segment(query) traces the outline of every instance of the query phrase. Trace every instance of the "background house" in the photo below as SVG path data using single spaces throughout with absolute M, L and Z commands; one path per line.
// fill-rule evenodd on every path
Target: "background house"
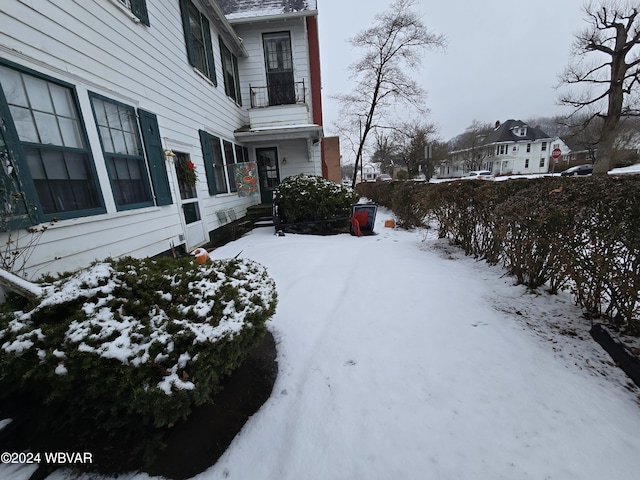
M 323 171 L 320 78 L 316 1 L 249 1 L 179 0 L 165 3 L 142 0 L 114 0 L 38 2 L 16 0 L 3 4 L 0 15 L 0 113 L 2 117 L 0 187 L 4 232 L 0 232 L 0 246 L 24 227 L 56 221 L 43 236 L 27 267 L 28 274 L 74 270 L 97 259 L 127 255 L 151 256 L 182 247 L 188 251 L 207 242 L 218 227 L 245 215 L 248 207 L 270 199 L 274 188 L 283 177 L 303 172 L 320 175 Z M 24 192 L 25 199 L 12 202 L 14 192 Z M 198 181 L 190 183 L 194 171 Z
M 471 170 L 488 170 L 497 175 L 516 174 L 538 174 L 550 172 L 551 152 L 556 148 L 560 149 L 563 155 L 569 153 L 569 147 L 560 139 L 551 137 L 539 128 L 530 126 L 521 121 L 511 119 L 503 123 L 497 122 L 494 130 L 488 133 L 475 149 L 471 152 L 467 149 L 451 152 L 449 163 L 440 170 L 446 170 L 460 176 Z M 472 152 L 475 157 L 470 163 L 468 156 Z M 474 168 L 468 168 L 469 164 L 474 164 Z
M 370 182 L 375 181 L 377 177 L 380 173 L 379 164 L 367 163 L 362 165 L 361 174 L 358 178 L 358 181 L 366 182 Z

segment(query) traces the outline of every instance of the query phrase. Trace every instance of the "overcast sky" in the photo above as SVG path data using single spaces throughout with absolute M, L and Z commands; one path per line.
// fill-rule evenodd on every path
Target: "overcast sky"
M 461 133 L 475 120 L 493 123 L 497 120 L 519 119 L 524 121 L 535 116 L 550 116 L 563 112 L 557 104 L 558 92 L 554 87 L 567 64 L 574 34 L 585 26 L 582 0 L 538 0 L 534 2 L 519 0 L 417 0 L 416 9 L 430 32 L 447 35 L 448 45 L 446 52 L 426 52 L 421 73 L 415 77 L 428 93 L 427 106 L 431 111 L 427 121 L 438 125 L 441 140 L 448 140 Z M 358 32 L 372 25 L 376 14 L 387 9 L 393 0 L 318 0 L 323 93 L 323 107 L 325 134 L 336 134 L 333 125 L 337 118 L 339 105 L 329 96 L 352 91 L 353 85 L 349 78 L 348 66 L 358 56 L 347 40 Z

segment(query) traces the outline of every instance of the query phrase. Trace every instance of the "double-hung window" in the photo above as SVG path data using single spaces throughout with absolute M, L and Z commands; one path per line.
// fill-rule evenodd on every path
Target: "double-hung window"
M 116 204 L 119 209 L 127 209 L 153 205 L 153 201 L 135 112 L 134 108 L 92 93 L 91 100 L 109 176 Z
M 246 147 L 242 147 L 226 140 L 222 140 L 218 137 L 203 130 L 199 130 L 207 180 L 210 194 L 214 195 L 222 193 L 237 192 L 237 185 L 235 175 L 236 162 L 241 163 L 248 161 L 248 151 Z M 238 158 L 234 157 L 237 153 Z
M 190 64 L 201 73 L 212 81 L 215 86 L 217 84 L 215 65 L 212 46 L 210 24 L 208 20 L 198 9 L 191 0 L 180 0 L 180 5 L 188 59 Z
M 242 105 L 240 90 L 238 67 L 237 58 L 226 46 L 223 42 L 222 38 L 219 38 L 220 50 L 221 54 L 225 91 L 226 95 L 235 101 L 238 105 Z
M 232 192 L 237 192 L 237 188 L 235 174 L 235 168 L 234 147 L 232 143 L 225 140 L 223 142 L 224 146 L 225 160 L 225 164 L 227 172 L 227 176 L 229 184 L 229 190 Z
M 58 218 L 67 218 L 100 213 L 104 210 L 95 172 L 74 92 L 71 86 L 50 79 L 46 77 L 28 73 L 0 65 L 0 105 L 6 142 L 11 148 L 19 173 L 18 181 L 28 201 L 37 208 L 36 221 Z
M 114 0 L 118 3 L 123 7 L 128 10 L 142 23 L 147 26 L 150 26 L 147 8 L 146 4 L 146 0 Z
M 235 146 L 236 159 L 237 163 L 244 163 L 249 162 L 248 153 L 248 148 L 237 144 Z
M 220 138 L 210 134 L 203 130 L 199 130 L 204 161 L 210 195 L 214 195 L 222 193 L 227 193 L 228 191 L 225 175 L 225 167 Z

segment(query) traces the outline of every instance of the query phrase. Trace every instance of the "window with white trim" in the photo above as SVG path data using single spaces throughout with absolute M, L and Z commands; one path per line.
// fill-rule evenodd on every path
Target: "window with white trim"
M 222 139 L 203 130 L 199 131 L 208 186 L 210 195 L 214 195 L 222 193 L 237 192 L 237 187 L 235 175 L 235 171 L 236 163 L 243 163 L 248 161 L 248 152 L 247 148 Z
M 54 217 L 67 218 L 98 213 L 104 210 L 94 167 L 81 118 L 72 87 L 44 76 L 30 73 L 0 65 L 0 108 L 7 131 L 13 138 L 6 138 L 7 143 L 13 143 L 15 147 L 12 151 L 16 154 L 20 182 L 30 203 L 36 206 L 39 220 L 45 220 Z
M 205 15 L 201 13 L 191 0 L 180 0 L 181 11 L 187 54 L 189 63 L 201 73 L 212 81 L 214 85 L 217 85 L 216 73 L 211 38 L 210 23 Z
M 221 38 L 219 38 L 220 49 L 221 55 L 225 92 L 227 96 L 235 101 L 238 105 L 242 105 L 239 80 L 239 76 L 237 58 L 226 46 Z
M 230 141 L 223 141 L 225 157 L 225 161 L 229 191 L 233 192 L 237 192 L 237 188 L 235 174 L 235 167 L 234 146 Z
M 148 13 L 146 4 L 146 0 L 113 0 L 124 8 L 128 10 L 142 23 L 147 26 L 150 26 Z
M 153 200 L 144 155 L 141 143 L 136 114 L 134 108 L 92 93 L 90 96 L 110 180 L 116 204 L 119 209 L 134 208 L 153 205 Z

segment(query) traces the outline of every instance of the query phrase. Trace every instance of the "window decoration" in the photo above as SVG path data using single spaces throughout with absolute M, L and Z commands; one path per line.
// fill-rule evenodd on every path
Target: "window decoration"
M 257 164 L 253 161 L 248 163 L 239 163 L 235 165 L 235 176 L 237 183 L 237 189 L 239 197 L 247 197 L 259 194 Z
M 179 181 L 183 183 L 187 186 L 192 188 L 196 186 L 197 180 L 197 174 L 194 163 L 189 159 L 178 155 L 175 159 L 176 167 Z

